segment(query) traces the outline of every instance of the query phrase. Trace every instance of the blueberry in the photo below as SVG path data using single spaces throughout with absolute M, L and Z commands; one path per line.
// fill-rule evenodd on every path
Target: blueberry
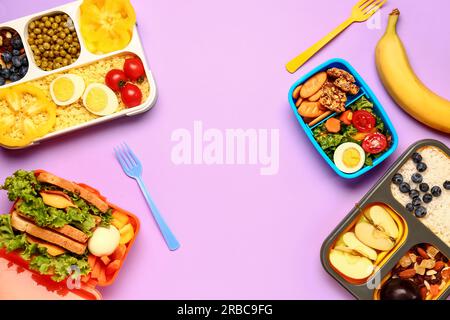
M 415 173 L 411 176 L 411 180 L 415 183 L 421 183 L 423 180 L 423 178 L 421 174 L 419 173 Z
M 6 51 L 2 54 L 2 58 L 5 63 L 7 63 L 11 62 L 12 56 L 12 54 L 10 52 Z
M 6 80 L 2 77 L 0 77 L 0 86 L 3 86 L 6 82 Z
M 13 66 L 10 68 L 10 73 L 13 74 L 13 73 L 17 73 L 19 70 L 17 67 Z
M 12 62 L 13 66 L 17 67 L 17 68 L 21 67 L 21 63 L 22 61 L 20 57 L 18 56 L 13 56 L 12 58 Z
M 406 203 L 406 209 L 408 212 L 412 212 L 414 211 L 414 207 L 412 203 L 408 203 L 407 205 Z
M 10 80 L 13 82 L 20 80 L 22 78 L 18 73 L 14 73 L 10 76 Z
M 422 207 L 424 206 L 420 206 L 415 209 L 415 216 L 419 218 L 421 218 L 425 216 L 427 212 L 426 208 Z
M 435 197 L 439 197 L 441 195 L 442 191 L 440 187 L 438 186 L 433 186 L 431 189 L 431 194 Z
M 392 182 L 397 185 L 400 185 L 403 181 L 403 177 L 400 173 L 396 173 L 392 178 Z
M 446 180 L 443 184 L 444 189 L 449 190 L 450 190 L 450 181 L 448 180 Z
M 420 191 L 425 192 L 427 192 L 429 189 L 429 185 L 426 183 L 420 183 L 419 187 Z
M 21 66 L 28 66 L 28 60 L 26 56 L 24 54 L 21 59 L 22 60 L 21 64 L 23 65 Z
M 412 155 L 412 159 L 414 163 L 418 163 L 422 161 L 422 157 L 418 152 L 414 152 Z
M 20 50 L 14 49 L 12 51 L 12 55 L 15 56 L 20 56 L 21 52 L 20 54 Z
M 0 76 L 4 78 L 5 79 L 9 79 L 10 75 L 10 70 L 8 69 L 3 69 L 1 70 L 0 71 Z
M 11 44 L 13 48 L 14 49 L 18 49 L 20 50 L 23 46 L 22 42 L 20 38 L 21 37 L 15 37 L 11 40 Z
M 402 193 L 409 193 L 410 189 L 410 185 L 408 183 L 404 182 L 402 182 L 399 187 L 399 188 Z
M 416 167 L 417 171 L 419 172 L 423 172 L 427 169 L 427 165 L 423 162 L 419 162 Z
M 22 66 L 19 71 L 19 74 L 22 76 L 20 77 L 24 77 L 26 74 L 28 70 L 28 66 Z
M 417 197 L 413 199 L 412 204 L 414 207 L 418 207 L 420 206 L 422 202 L 420 198 L 421 197 Z
M 430 203 L 432 201 L 433 197 L 430 193 L 427 193 L 423 195 L 422 199 L 424 203 Z
M 420 194 L 419 191 L 418 191 L 414 189 L 412 189 L 411 191 L 410 189 L 409 195 L 411 199 L 413 199 L 419 197 Z

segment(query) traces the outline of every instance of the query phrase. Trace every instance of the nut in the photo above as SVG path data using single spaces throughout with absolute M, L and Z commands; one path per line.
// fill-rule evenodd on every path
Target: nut
M 442 261 L 437 261 L 435 264 L 434 268 L 433 269 L 437 271 L 438 271 L 442 270 L 445 265 L 446 264 Z
M 433 270 L 428 270 L 426 273 L 426 275 L 431 276 L 435 276 L 433 275 L 437 274 L 437 271 Z
M 403 279 L 408 279 L 414 277 L 416 274 L 416 270 L 412 268 L 399 272 L 398 276 Z
M 419 247 L 417 248 L 417 252 L 422 258 L 426 259 L 429 259 L 430 257 L 425 250 Z
M 415 263 L 417 259 L 417 256 L 413 253 L 409 253 L 409 256 L 412 262 Z

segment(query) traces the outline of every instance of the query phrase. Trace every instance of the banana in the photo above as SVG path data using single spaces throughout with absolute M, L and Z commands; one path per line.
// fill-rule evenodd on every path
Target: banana
M 386 31 L 384 35 L 377 44 L 376 51 L 376 64 L 379 75 L 385 87 L 396 103 L 417 120 L 433 128 L 446 133 L 450 133 L 450 101 L 443 98 L 433 92 L 422 83 L 413 70 L 411 66 L 406 52 L 401 40 L 396 32 L 396 28 L 400 13 L 397 8 L 390 14 Z

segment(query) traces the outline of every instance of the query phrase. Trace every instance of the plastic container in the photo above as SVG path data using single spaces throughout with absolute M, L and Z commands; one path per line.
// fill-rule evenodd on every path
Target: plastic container
M 300 125 L 315 148 L 334 171 L 340 176 L 347 179 L 350 179 L 358 177 L 367 172 L 382 162 L 394 152 L 398 144 L 398 136 L 391 122 L 379 101 L 364 80 L 348 62 L 342 59 L 335 58 L 327 61 L 312 70 L 295 82 L 290 89 L 288 97 L 290 105 Z M 390 147 L 379 157 L 374 160 L 372 166 L 365 166 L 356 172 L 349 174 L 343 172 L 337 168 L 333 161 L 329 158 L 315 139 L 313 135 L 313 129 L 330 118 L 336 116 L 336 113 L 333 113 L 315 125 L 310 127 L 304 122 L 303 118 L 299 115 L 292 96 L 296 87 L 304 82 L 315 74 L 333 67 L 337 67 L 346 71 L 353 75 L 360 90 L 358 94 L 353 96 L 349 95 L 347 97 L 346 107 L 350 105 L 363 96 L 373 103 L 374 112 L 381 118 L 392 137 L 392 141 Z
M 119 268 L 108 281 L 101 285 L 96 280 L 92 279 L 86 282 L 78 282 L 79 286 L 68 287 L 67 281 L 55 282 L 50 277 L 29 269 L 29 265 L 27 261 L 21 258 L 17 252 L 13 252 L 7 253 L 4 249 L 0 249 L 0 288 L 0 300 L 20 299 L 47 300 L 62 299 L 79 300 L 98 300 L 103 299 L 97 286 L 108 286 L 114 283 L 128 254 L 132 247 L 140 229 L 140 221 L 135 215 L 115 205 L 108 202 L 105 197 L 101 195 L 99 191 L 83 183 L 77 183 L 78 185 L 95 193 L 113 209 L 125 214 L 129 217 L 129 221 L 132 225 L 134 230 L 134 238 L 127 243 L 127 248 Z M 35 170 L 36 173 L 45 172 L 42 170 Z M 13 205 L 11 212 L 15 209 Z M 74 283 L 75 281 L 68 280 Z
M 146 77 L 150 87 L 149 97 L 138 106 L 131 108 L 122 110 L 113 114 L 97 118 L 84 123 L 50 133 L 37 139 L 27 146 L 21 147 L 11 147 L 0 145 L 7 149 L 20 149 L 35 145 L 52 138 L 66 134 L 83 128 L 92 126 L 122 117 L 138 115 L 151 109 L 155 104 L 157 97 L 157 89 L 155 81 L 147 62 L 144 50 L 138 32 L 137 26 L 134 27 L 133 34 L 130 42 L 124 49 L 100 55 L 91 53 L 86 47 L 80 32 L 79 19 L 79 8 L 82 2 L 80 0 L 34 14 L 0 24 L 0 29 L 4 27 L 10 27 L 17 31 L 23 41 L 26 55 L 29 61 L 29 68 L 27 73 L 21 80 L 1 86 L 0 89 L 9 87 L 26 82 L 39 79 L 46 76 L 79 67 L 105 59 L 117 55 L 130 53 L 138 56 L 141 60 L 144 66 L 146 73 Z M 64 67 L 50 71 L 44 71 L 35 64 L 33 54 L 28 43 L 28 27 L 29 23 L 40 17 L 48 15 L 50 16 L 59 13 L 66 13 L 73 20 L 76 31 L 78 35 L 81 48 L 79 58 L 73 63 Z
M 413 152 L 425 146 L 434 146 L 439 148 L 450 157 L 450 150 L 447 146 L 440 142 L 435 140 L 423 140 L 417 142 L 408 148 L 404 153 L 392 166 L 387 172 L 375 185 L 355 206 L 339 225 L 335 228 L 324 242 L 321 249 L 321 261 L 325 270 L 356 298 L 365 300 L 372 299 L 378 299 L 379 288 L 376 284 L 382 284 L 390 277 L 391 271 L 403 255 L 416 245 L 425 243 L 433 245 L 437 248 L 448 258 L 450 258 L 450 247 L 448 246 L 428 228 L 412 213 L 407 211 L 393 196 L 390 188 L 393 175 L 409 160 Z M 367 206 L 375 203 L 384 205 L 391 209 L 404 223 L 404 231 L 398 244 L 389 252 L 380 264 L 378 264 L 373 274 L 363 281 L 357 282 L 348 279 L 334 269 L 330 262 L 329 257 L 330 251 L 334 246 L 340 236 L 349 230 L 356 221 L 362 212 Z M 445 300 L 450 294 L 450 281 L 438 297 L 439 300 Z M 429 168 L 426 170 L 432 170 L 431 164 L 428 164 Z

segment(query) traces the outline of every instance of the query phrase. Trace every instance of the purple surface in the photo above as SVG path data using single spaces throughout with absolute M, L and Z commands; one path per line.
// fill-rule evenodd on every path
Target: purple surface
M 418 139 L 433 138 L 449 143 L 448 137 L 421 125 L 396 106 L 384 90 L 377 76 L 374 61 L 374 47 L 384 31 L 388 13 L 396 6 L 402 11 L 399 30 L 417 74 L 436 92 L 449 97 L 450 44 L 445 13 L 450 10 L 450 3 L 444 0 L 434 1 L 432 6 L 423 6 L 420 1 L 391 0 L 382 11 L 381 29 L 369 29 L 366 24 L 355 24 L 293 75 L 284 70 L 285 63 L 331 30 L 347 17 L 355 0 L 216 1 L 196 0 L 171 2 L 134 0 L 142 40 L 159 88 L 159 99 L 154 109 L 144 115 L 120 120 L 56 139 L 32 149 L 21 151 L 0 151 L 0 180 L 18 169 L 43 168 L 67 178 L 93 185 L 113 202 L 137 214 L 141 220 L 141 232 L 115 284 L 101 289 L 104 299 L 216 299 L 225 298 L 248 299 L 348 299 L 352 297 L 322 269 L 319 258 L 322 241 L 405 149 Z M 397 151 L 384 163 L 359 179 L 349 182 L 338 177 L 317 154 L 298 124 L 287 102 L 287 93 L 292 83 L 313 67 L 334 56 L 346 59 L 359 71 L 384 106 L 398 132 L 400 142 Z M 201 120 L 206 128 L 280 129 L 280 165 L 278 175 L 260 176 L 258 166 L 176 165 L 171 162 L 172 132 L 178 128 L 192 129 L 194 120 Z M 157 204 L 183 245 L 178 252 L 168 252 L 135 182 L 124 175 L 113 157 L 112 147 L 126 140 L 136 151 L 144 164 L 144 177 Z M 6 21 L 66 3 L 66 0 L 36 1 L 17 0 L 0 3 L 0 22 Z M 0 210 L 7 211 L 10 205 L 3 192 L 0 197 Z

